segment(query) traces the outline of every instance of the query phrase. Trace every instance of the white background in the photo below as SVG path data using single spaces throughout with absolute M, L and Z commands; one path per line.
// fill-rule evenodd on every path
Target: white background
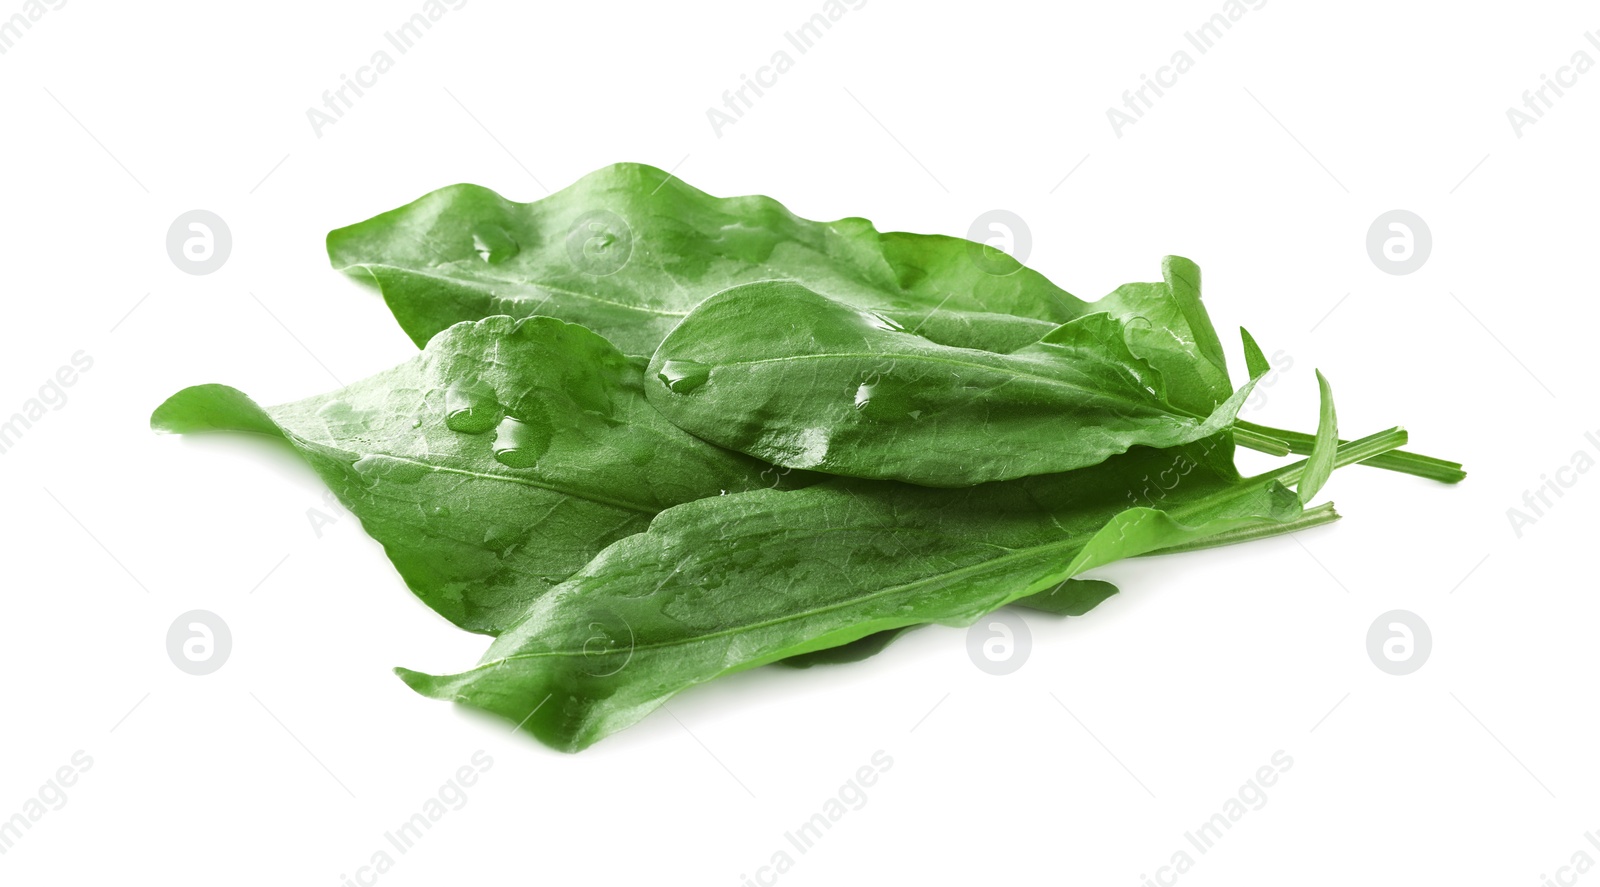
M 1593 554 L 1600 473 L 1587 473 L 1519 537 L 1506 514 L 1600 431 L 1593 386 L 1598 72 L 1589 72 L 1518 138 L 1505 111 L 1582 48 L 1600 16 L 1580 2 L 1505 7 L 1491 16 L 1439 3 L 1263 4 L 1202 56 L 1183 39 L 1222 2 L 1018 5 L 868 1 L 834 25 L 737 124 L 715 135 L 705 113 L 822 4 L 466 4 L 446 16 L 320 139 L 305 117 L 421 3 L 117 4 L 74 0 L 48 12 L 0 57 L 0 236 L 5 297 L 0 419 L 20 407 L 79 350 L 94 360 L 68 396 L 0 457 L 4 551 L 0 818 L 11 816 L 80 748 L 94 765 L 0 860 L 3 884 L 105 883 L 141 871 L 163 884 L 341 884 L 478 749 L 494 767 L 379 883 L 740 883 L 785 848 L 796 858 L 782 885 L 901 882 L 1142 884 L 1182 848 L 1196 858 L 1186 884 L 1539 884 L 1600 829 Z M 1239 548 L 1114 566 L 1122 593 L 1082 620 L 1029 616 L 1034 648 L 1019 672 L 995 678 L 970 662 L 961 629 L 923 629 L 866 664 L 796 673 L 763 668 L 687 694 L 635 727 L 573 757 L 405 689 L 390 666 L 452 672 L 474 663 L 485 641 L 452 628 L 412 599 L 378 548 L 286 451 L 244 438 L 159 438 L 146 428 L 151 408 L 186 384 L 224 381 L 270 404 L 318 393 L 400 362 L 414 351 L 376 297 L 327 268 L 323 234 L 456 181 L 476 182 L 528 201 L 617 159 L 653 163 L 714 194 L 769 193 L 810 219 L 862 215 L 884 228 L 964 235 L 981 211 L 1010 209 L 1031 229 L 1030 263 L 1084 299 L 1158 274 L 1162 254 L 1190 255 L 1205 269 L 1207 303 L 1232 352 L 1239 323 L 1293 360 L 1252 419 L 1298 428 L 1315 424 L 1314 366 L 1331 379 L 1347 436 L 1406 424 L 1415 450 L 1462 460 L 1472 476 L 1454 488 L 1368 469 L 1341 470 L 1326 489 L 1347 518 L 1335 526 Z M 232 626 L 233 655 L 213 676 L 187 676 L 166 658 L 167 626 L 192 607 L 216 611 Z M 1368 661 L 1364 636 L 1380 612 L 1411 609 L 1432 627 L 1433 654 L 1419 672 L 1395 678 Z M 195 207 L 217 212 L 232 229 L 233 254 L 216 274 L 189 276 L 166 256 L 168 224 Z M 1433 231 L 1433 255 L 1416 274 L 1386 275 L 1365 252 L 1368 225 L 1395 207 L 1417 212 Z M 867 798 L 803 856 L 783 840 L 880 749 L 894 761 Z M 1281 748 L 1294 766 L 1208 854 L 1184 841 Z M 1119 139 L 1105 112 L 1182 48 L 1195 66 Z M 307 510 L 336 516 L 318 538 Z

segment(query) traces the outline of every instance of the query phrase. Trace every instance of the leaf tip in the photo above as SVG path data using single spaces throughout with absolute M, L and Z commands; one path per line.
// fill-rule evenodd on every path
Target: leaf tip
M 1253 379 L 1259 378 L 1269 372 L 1271 367 L 1264 353 L 1254 338 L 1242 325 L 1239 329 L 1245 355 L 1248 374 Z
M 151 413 L 150 428 L 157 433 L 177 434 L 216 431 L 245 431 L 282 437 L 282 430 L 260 406 L 238 389 L 219 384 L 205 384 L 186 388 L 172 395 Z

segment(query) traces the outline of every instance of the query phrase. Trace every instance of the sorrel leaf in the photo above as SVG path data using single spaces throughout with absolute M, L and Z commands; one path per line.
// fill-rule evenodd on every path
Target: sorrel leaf
M 206 384 L 176 394 L 151 417 L 159 431 L 248 431 L 283 439 L 318 472 L 386 549 L 413 592 L 460 627 L 497 636 L 477 669 L 447 677 L 397 670 L 415 691 L 499 713 L 554 747 L 575 751 L 641 718 L 674 694 L 718 676 L 777 661 L 800 667 L 865 659 L 921 623 L 966 624 L 1008 603 L 1074 617 L 1104 602 L 1117 588 L 1083 573 L 1122 558 L 1232 545 L 1335 521 L 1332 503 L 1310 504 L 1335 467 L 1360 461 L 1443 480 L 1460 480 L 1460 465 L 1394 451 L 1406 438 L 1399 430 L 1341 443 L 1329 385 L 1318 372 L 1322 411 L 1315 436 L 1236 421 L 1236 409 L 1270 365 L 1246 332 L 1247 384 L 1234 392 L 1219 339 L 1201 301 L 1199 267 L 1169 255 L 1159 283 L 1132 283 L 1085 304 L 996 250 L 955 238 L 878 232 L 867 220 L 806 221 L 768 197 L 713 198 L 652 167 L 623 164 L 601 170 L 546 200 L 520 205 L 474 185 L 451 187 L 327 237 L 334 265 L 376 285 L 423 353 L 397 368 L 329 395 L 265 410 L 234 388 Z M 1304 462 L 1246 480 L 1232 466 L 1234 441 L 1265 451 L 1310 453 Z
M 1338 437 L 1336 412 L 1329 384 L 1319 369 L 1315 374 L 1319 385 L 1320 415 L 1316 440 L 1297 488 L 1297 493 L 1302 503 L 1308 503 L 1320 490 L 1333 471 Z
M 606 337 L 628 355 L 646 360 L 673 326 L 705 297 L 730 286 L 768 279 L 791 279 L 863 308 L 878 310 L 935 341 L 1004 352 L 1023 346 L 1083 312 L 1083 302 L 999 252 L 956 237 L 878 232 L 869 221 L 853 217 L 825 223 L 799 218 L 774 199 L 762 196 L 715 198 L 652 166 L 622 163 L 596 170 L 564 189 L 533 203 L 516 203 L 472 184 L 447 187 L 373 218 L 329 233 L 326 244 L 334 267 L 377 285 L 399 323 L 418 345 L 454 323 L 494 315 L 547 315 L 583 325 Z
M 1129 350 L 1160 372 L 1166 381 L 1166 395 L 1171 403 L 1193 413 L 1207 414 L 1232 393 L 1224 352 L 1200 297 L 1200 270 L 1194 262 L 1179 256 L 1166 256 L 1162 262 L 1163 283 L 1126 283 L 1085 310 L 1107 313 L 1124 322 Z M 1262 375 L 1251 368 L 1250 377 Z
M 699 437 L 779 465 L 853 477 L 900 480 L 930 486 L 956 486 L 1085 468 L 1134 446 L 1172 447 L 1212 436 L 1227 427 L 1248 392 L 1248 385 L 1203 416 L 1169 405 L 1162 376 L 1128 350 L 1124 323 L 1103 314 L 1086 315 L 1057 328 L 1038 342 L 1007 355 L 936 344 L 904 330 L 880 316 L 822 296 L 794 282 L 775 281 L 734 287 L 704 301 L 667 336 L 649 365 L 649 401 L 676 424 Z
M 1127 505 L 1129 479 L 1159 469 L 1174 453 L 1141 449 L 1087 470 L 956 491 L 842 479 L 791 492 L 759 491 L 698 501 L 666 510 L 642 533 L 619 541 L 566 583 L 535 603 L 521 622 L 498 637 L 475 669 L 448 677 L 396 669 L 409 686 L 427 696 L 464 703 L 503 716 L 555 748 L 575 752 L 643 717 L 677 692 L 729 673 L 853 642 L 884 631 L 921 623 L 965 624 L 998 607 L 1118 559 L 1241 532 L 1265 533 L 1295 524 L 1305 513 L 1291 489 L 1304 464 L 1240 482 L 1195 471 L 1161 508 Z M 1397 446 L 1405 436 L 1396 429 L 1340 448 L 1340 464 Z
M 426 604 L 463 629 L 494 635 L 520 615 L 531 601 L 578 570 L 608 544 L 645 528 L 653 515 L 672 505 L 720 493 L 775 486 L 780 474 L 761 463 L 707 444 L 675 428 L 647 404 L 637 371 L 606 341 L 586 329 L 544 317 L 521 321 L 500 317 L 454 327 L 436 337 L 422 353 L 398 367 L 335 392 L 266 410 L 226 385 L 201 385 L 177 393 L 154 412 L 151 426 L 166 432 L 247 431 L 282 437 L 306 460 L 386 551 L 412 591 Z
M 1130 350 L 1165 375 L 1172 404 L 1205 416 L 1231 392 L 1220 343 L 1200 298 L 1200 269 L 1181 256 L 1163 259 L 1163 283 L 1128 283 L 1096 303 L 1085 303 L 996 249 L 955 237 L 878 231 L 864 218 L 819 222 L 797 217 L 778 201 L 760 195 L 715 198 L 652 166 L 621 162 L 588 174 L 569 187 L 533 203 L 517 203 L 479 186 L 463 184 L 440 189 L 402 207 L 329 233 L 326 246 L 333 266 L 379 289 L 398 322 L 418 346 L 454 323 L 497 315 L 558 317 L 593 329 L 640 363 L 648 359 L 672 327 L 701 301 L 727 287 L 770 279 L 791 279 L 834 299 L 877 312 L 937 343 L 1007 353 L 1034 343 L 1058 325 L 1088 313 L 1107 313 L 1128 324 Z M 1312 436 L 1243 422 L 1234 427 L 1239 444 L 1276 455 L 1309 452 Z M 1375 460 L 1374 466 L 1454 483 L 1463 477 L 1459 463 L 1394 452 Z

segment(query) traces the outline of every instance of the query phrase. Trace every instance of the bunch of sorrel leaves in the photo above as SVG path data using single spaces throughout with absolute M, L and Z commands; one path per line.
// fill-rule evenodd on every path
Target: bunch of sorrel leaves
M 1080 616 L 1117 590 L 1082 574 L 1122 558 L 1235 544 L 1335 521 L 1332 504 L 1310 504 L 1334 468 L 1357 463 L 1455 483 L 1460 465 L 1400 451 L 1402 429 L 1340 441 L 1326 379 L 1315 433 L 1296 433 L 1240 421 L 1236 412 L 1270 365 L 1247 332 L 1242 343 L 1248 379 L 1234 388 L 1219 338 L 1200 300 L 1200 270 L 1186 258 L 1165 258 L 1160 283 L 1129 283 L 1096 302 L 1081 301 L 998 250 L 953 237 L 879 232 L 864 218 L 809 222 L 768 197 L 714 198 L 650 166 L 615 164 L 533 204 L 513 203 L 482 187 L 455 185 L 327 236 L 334 266 L 375 286 L 421 352 L 399 366 L 334 393 L 266 409 L 231 387 L 205 384 L 179 392 L 156 410 L 151 424 L 164 432 L 249 431 L 279 437 L 295 449 L 383 546 L 414 595 L 458 627 L 495 637 L 477 667 L 445 677 L 398 669 L 413 690 L 501 714 L 555 748 L 573 752 L 637 721 L 676 693 L 722 675 L 777 661 L 799 666 L 864 658 L 917 624 L 965 625 L 1006 604 Z M 1305 459 L 1251 478 L 1234 470 L 1234 445 Z

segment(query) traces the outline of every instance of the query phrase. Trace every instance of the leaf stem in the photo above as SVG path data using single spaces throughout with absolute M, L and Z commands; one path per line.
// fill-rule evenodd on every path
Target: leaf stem
M 1334 459 L 1334 469 L 1357 463 L 1365 463 L 1380 455 L 1388 453 L 1405 444 L 1409 437 L 1403 428 L 1395 427 L 1352 441 L 1340 441 Z M 1302 460 L 1249 479 L 1253 481 L 1274 480 L 1288 486 L 1298 481 L 1308 464 L 1308 460 Z
M 1235 443 L 1250 449 L 1276 456 L 1287 456 L 1293 452 L 1288 443 L 1279 438 L 1265 435 L 1250 429 L 1240 427 L 1243 423 L 1236 420 L 1233 430 Z
M 1369 466 L 1403 473 L 1447 483 L 1457 483 L 1466 477 L 1461 464 L 1424 455 L 1402 451 L 1382 453 L 1362 462 Z M 1313 435 L 1265 426 L 1238 419 L 1235 424 L 1235 439 L 1238 444 L 1248 448 L 1277 455 L 1279 447 L 1287 447 L 1290 453 L 1305 455 L 1310 452 L 1315 440 Z M 1256 445 L 1264 439 L 1272 441 L 1267 447 Z

